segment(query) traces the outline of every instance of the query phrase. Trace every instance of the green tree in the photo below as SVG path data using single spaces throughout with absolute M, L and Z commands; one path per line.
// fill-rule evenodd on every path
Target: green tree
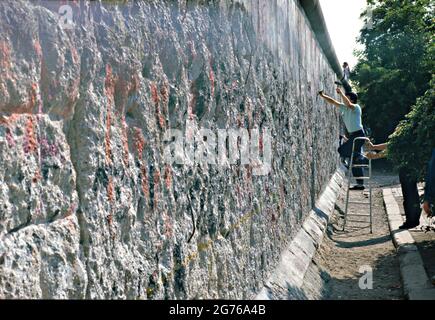
M 402 120 L 396 130 L 390 137 L 387 155 L 392 161 L 397 169 L 404 167 L 413 175 L 418 179 L 423 179 L 425 174 L 425 170 L 433 148 L 435 148 L 435 75 L 430 84 L 430 88 L 423 96 L 418 99 L 416 105 L 412 108 L 410 113 L 406 116 L 405 120 Z
M 361 15 L 370 22 L 367 27 L 361 30 L 359 41 L 365 47 L 359 54 L 359 61 L 354 71 L 353 80 L 357 83 L 361 102 L 365 107 L 363 114 L 363 119 L 366 126 L 370 128 L 374 139 L 379 142 L 385 141 L 421 95 L 428 89 L 430 79 L 434 69 L 434 0 L 367 0 L 370 9 Z

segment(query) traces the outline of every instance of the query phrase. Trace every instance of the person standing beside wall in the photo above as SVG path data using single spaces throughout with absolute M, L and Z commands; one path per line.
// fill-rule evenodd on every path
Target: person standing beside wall
M 425 188 L 423 208 L 426 214 L 430 216 L 434 214 L 433 209 L 434 204 L 435 206 L 435 148 L 433 148 L 431 158 L 428 164 L 427 172 L 425 182 Z
M 403 205 L 405 213 L 406 221 L 398 229 L 410 229 L 416 227 L 420 224 L 420 218 L 421 214 L 420 201 L 418 192 L 417 179 L 410 174 L 408 168 L 404 167 L 399 170 L 399 179 L 401 186 L 403 197 Z M 378 159 L 386 157 L 386 151 L 388 147 L 388 143 L 386 143 L 375 145 L 369 143 L 367 148 L 373 150 L 382 151 L 376 154 L 369 153 L 365 156 L 370 159 Z

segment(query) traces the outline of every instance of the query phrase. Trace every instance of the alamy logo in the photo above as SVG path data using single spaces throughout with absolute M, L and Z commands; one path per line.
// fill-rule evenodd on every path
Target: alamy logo
M 59 7 L 57 20 L 58 18 L 58 25 L 63 29 L 73 29 L 74 25 L 73 18 L 73 11 L 71 6 L 69 5 L 63 5 Z
M 234 164 L 247 165 L 252 165 L 252 175 L 267 175 L 271 170 L 272 155 L 271 136 L 269 128 L 257 129 L 258 128 L 249 130 L 241 128 L 235 129 L 219 129 L 215 131 L 204 128 L 198 128 L 194 121 L 186 121 L 186 132 L 176 129 L 170 129 L 165 132 L 164 139 L 166 145 L 164 149 L 164 159 L 167 164 L 191 165 L 195 164 L 210 165 L 216 165 L 224 168 Z
M 360 278 L 359 281 L 359 288 L 362 290 L 373 289 L 373 272 L 372 267 L 365 265 L 364 265 L 359 268 L 359 272 L 363 274 Z

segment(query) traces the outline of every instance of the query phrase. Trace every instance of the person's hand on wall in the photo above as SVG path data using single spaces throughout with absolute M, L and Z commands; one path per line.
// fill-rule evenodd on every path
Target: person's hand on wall
M 344 95 L 343 90 L 342 92 L 341 88 L 337 87 L 336 90 L 337 93 L 342 96 Z
M 340 135 L 340 138 L 344 141 L 342 142 L 347 142 L 348 141 L 348 137 L 345 135 Z

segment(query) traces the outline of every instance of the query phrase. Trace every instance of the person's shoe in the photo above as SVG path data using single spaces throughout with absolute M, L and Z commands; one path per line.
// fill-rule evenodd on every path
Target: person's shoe
M 356 185 L 354 186 L 349 188 L 349 190 L 363 190 L 365 189 L 364 185 Z
M 342 82 L 340 81 L 335 81 L 334 83 L 339 86 L 343 86 Z
M 418 224 L 412 223 L 413 224 L 409 223 L 406 222 L 400 226 L 399 225 L 399 229 L 404 230 L 411 229 L 416 227 L 420 224 L 416 223 Z

